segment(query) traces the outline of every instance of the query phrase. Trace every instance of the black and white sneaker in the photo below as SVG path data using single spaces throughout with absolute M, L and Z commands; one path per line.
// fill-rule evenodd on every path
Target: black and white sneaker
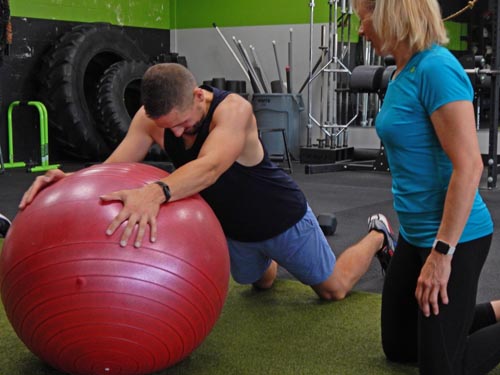
M 4 215 L 0 214 L 0 237 L 4 237 L 3 238 L 6 236 L 7 232 L 11 225 L 11 221 L 6 217 Z
M 374 230 L 384 234 L 384 243 L 382 247 L 376 254 L 377 257 L 381 265 L 383 273 L 385 273 L 393 256 L 396 245 L 396 241 L 394 233 L 391 227 L 387 218 L 383 214 L 380 213 L 372 215 L 368 218 L 368 231 Z

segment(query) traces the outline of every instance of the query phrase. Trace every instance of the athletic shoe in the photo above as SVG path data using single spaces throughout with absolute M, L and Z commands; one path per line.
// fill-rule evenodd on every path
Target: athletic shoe
M 8 218 L 1 214 L 0 215 L 0 237 L 5 237 L 8 230 L 10 228 L 11 222 Z
M 384 243 L 382 247 L 376 254 L 382 268 L 382 272 L 385 274 L 393 255 L 396 246 L 396 242 L 394 233 L 390 225 L 388 219 L 381 213 L 372 215 L 368 219 L 368 231 L 374 230 L 384 234 Z

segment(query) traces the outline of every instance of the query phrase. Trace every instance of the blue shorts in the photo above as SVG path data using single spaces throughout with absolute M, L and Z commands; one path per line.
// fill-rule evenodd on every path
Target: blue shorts
M 307 211 L 303 218 L 293 226 L 281 234 L 268 240 L 257 242 L 240 242 L 227 238 L 230 253 L 231 271 L 233 279 L 240 284 L 249 284 L 258 281 L 263 275 L 273 259 L 301 282 L 307 285 L 316 285 L 326 280 L 332 273 L 335 265 L 336 259 L 312 211 L 308 205 Z

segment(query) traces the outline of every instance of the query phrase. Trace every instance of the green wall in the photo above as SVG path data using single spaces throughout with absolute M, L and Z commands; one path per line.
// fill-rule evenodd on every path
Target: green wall
M 310 15 L 310 0 L 256 0 L 248 1 L 226 0 L 170 0 L 176 3 L 176 8 L 175 20 L 173 20 L 173 28 L 179 29 L 190 28 L 198 28 L 211 27 L 213 22 L 222 27 L 268 25 L 291 24 L 302 24 L 309 23 Z M 314 14 L 315 23 L 323 23 L 328 21 L 328 2 L 324 0 L 322 1 L 315 1 Z
M 170 0 L 14 0 L 10 0 L 11 16 L 82 22 L 108 22 L 116 25 L 141 27 L 163 29 L 170 29 Z
M 117 25 L 164 29 L 209 28 L 214 22 L 220 27 L 230 27 L 270 25 L 308 24 L 310 22 L 311 0 L 254 0 L 250 1 L 232 0 L 16 0 L 11 2 L 11 12 L 13 16 L 82 22 L 107 22 Z M 460 41 L 460 37 L 467 32 L 461 24 L 450 22 L 447 25 L 451 41 L 449 48 L 453 50 L 461 50 L 466 48 L 466 43 Z M 314 23 L 327 23 L 329 16 L 328 0 L 320 1 L 316 0 L 314 9 Z M 351 41 L 357 41 L 357 18 L 354 17 L 352 36 Z
M 171 23 L 172 29 L 205 28 L 211 27 L 214 22 L 220 27 L 229 27 L 271 25 L 306 24 L 310 23 L 311 0 L 255 0 L 251 1 L 219 0 L 202 1 L 198 0 L 172 0 L 172 16 Z M 467 48 L 466 42 L 461 41 L 461 35 L 467 35 L 467 29 L 463 24 L 447 21 L 446 25 L 450 38 L 450 43 L 448 47 L 452 50 L 463 50 Z M 328 23 L 329 17 L 329 6 L 326 0 L 320 1 L 316 0 L 314 9 L 314 23 Z M 353 19 L 351 40 L 355 42 L 358 40 L 357 34 L 358 20 L 356 16 Z

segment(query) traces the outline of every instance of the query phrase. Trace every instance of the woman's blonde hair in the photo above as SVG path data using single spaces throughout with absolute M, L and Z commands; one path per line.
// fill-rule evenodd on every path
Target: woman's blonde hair
M 353 0 L 353 6 L 357 11 L 361 6 L 373 11 L 372 18 L 374 30 L 383 41 L 382 50 L 387 50 L 396 47 L 401 43 L 409 44 L 408 45 L 412 51 L 421 51 L 428 48 L 434 43 L 444 45 L 448 43 L 449 41 L 442 17 L 439 4 L 437 0 Z

